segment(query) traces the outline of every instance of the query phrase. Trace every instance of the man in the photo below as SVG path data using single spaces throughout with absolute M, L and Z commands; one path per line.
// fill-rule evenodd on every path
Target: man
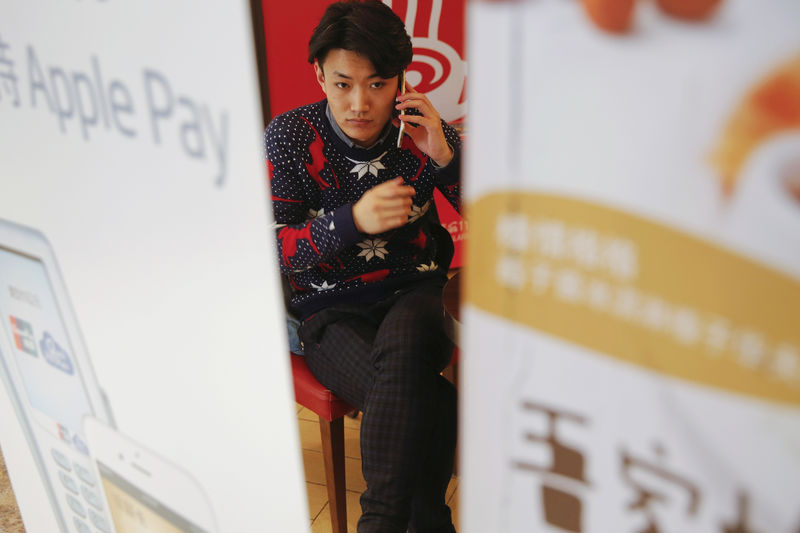
M 321 383 L 363 412 L 361 428 L 362 468 L 367 487 L 361 498 L 362 513 L 358 526 L 359 533 L 454 533 L 445 493 L 452 470 L 456 436 L 456 394 L 452 385 L 439 375 L 452 354 L 452 345 L 445 334 L 441 293 L 450 257 L 441 259 L 451 242 L 438 224 L 432 197 L 435 187 L 458 209 L 460 137 L 439 116 L 427 97 L 408 86 L 405 95 L 397 95 L 401 75 L 412 59 L 412 45 L 402 22 L 387 6 L 376 0 L 338 2 L 329 6 L 309 41 L 309 58 L 326 99 L 279 115 L 268 126 L 265 138 L 281 268 L 293 288 L 290 310 L 302 320 L 299 332 L 309 368 Z M 398 125 L 407 122 L 401 148 L 397 149 Z

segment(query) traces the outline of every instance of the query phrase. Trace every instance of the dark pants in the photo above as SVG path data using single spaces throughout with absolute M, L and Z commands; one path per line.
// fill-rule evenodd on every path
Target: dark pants
M 361 497 L 362 515 L 357 525 L 360 533 L 443 533 L 454 533 L 449 507 L 445 504 L 445 493 L 451 476 L 456 439 L 456 392 L 453 386 L 439 374 L 451 358 L 453 346 L 445 333 L 441 292 L 443 282 L 436 281 L 423 284 L 411 290 L 397 293 L 377 304 L 326 309 L 310 317 L 300 329 L 309 368 L 318 380 L 337 395 L 362 411 L 361 436 L 362 468 L 367 487 Z

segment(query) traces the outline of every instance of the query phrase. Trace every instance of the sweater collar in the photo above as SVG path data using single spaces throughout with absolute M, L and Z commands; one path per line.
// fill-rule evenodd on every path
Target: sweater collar
M 387 122 L 380 136 L 374 144 L 366 148 L 355 144 L 342 130 L 334 118 L 327 100 L 325 102 L 325 115 L 331 128 L 338 138 L 348 147 L 355 150 L 370 151 L 376 147 L 384 143 L 392 129 L 392 125 L 391 121 Z

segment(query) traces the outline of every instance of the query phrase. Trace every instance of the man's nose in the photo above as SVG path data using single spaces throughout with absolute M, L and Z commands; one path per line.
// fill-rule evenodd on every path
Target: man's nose
M 351 110 L 355 112 L 365 112 L 369 110 L 369 100 L 367 92 L 364 89 L 357 88 L 352 92 L 351 106 Z

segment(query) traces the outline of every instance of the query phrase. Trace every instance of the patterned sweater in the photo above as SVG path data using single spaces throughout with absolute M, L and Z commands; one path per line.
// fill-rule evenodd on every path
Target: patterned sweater
M 397 132 L 396 126 L 379 144 L 368 149 L 348 146 L 334 131 L 326 114 L 327 100 L 297 108 L 274 118 L 265 132 L 265 147 L 277 236 L 278 255 L 282 273 L 287 274 L 293 290 L 291 309 L 303 319 L 321 309 L 337 304 L 374 302 L 407 285 L 434 276 L 442 276 L 448 265 L 437 266 L 435 259 L 442 245 L 431 232 L 431 224 L 439 224 L 433 198 L 434 188 L 438 188 L 455 208 L 459 211 L 460 140 L 456 131 L 444 122 L 443 126 L 446 139 L 454 151 L 454 159 L 445 167 L 439 168 L 405 135 L 401 149 L 396 148 Z M 399 176 L 416 190 L 408 224 L 378 235 L 362 234 L 356 228 L 352 213 L 353 204 L 370 188 Z

